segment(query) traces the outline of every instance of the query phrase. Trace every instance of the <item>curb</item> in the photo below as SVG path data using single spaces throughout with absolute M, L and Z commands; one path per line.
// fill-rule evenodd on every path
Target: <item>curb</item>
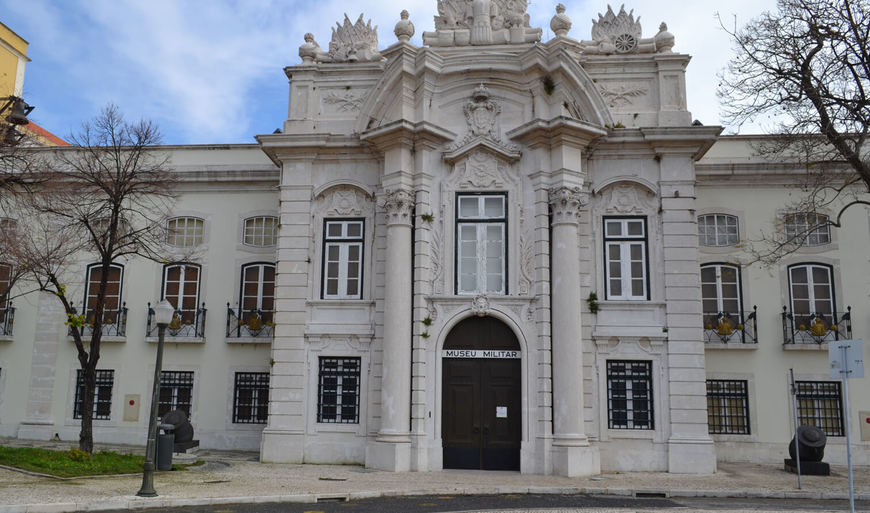
M 452 494 L 457 495 L 518 494 L 576 494 L 602 496 L 672 498 L 746 498 L 779 499 L 848 500 L 848 493 L 835 493 L 804 491 L 777 491 L 765 492 L 729 490 L 698 490 L 684 489 L 678 490 L 609 488 L 569 487 L 508 487 L 493 487 L 488 493 L 479 489 L 434 489 L 399 491 L 362 491 L 343 494 L 300 494 L 191 498 L 137 498 L 69 503 L 0 505 L 0 513 L 67 513 L 83 511 L 100 511 L 126 509 L 131 510 L 147 510 L 158 508 L 282 502 L 291 503 L 316 503 L 322 501 L 347 501 L 378 498 Z M 870 500 L 870 493 L 857 493 L 854 500 Z

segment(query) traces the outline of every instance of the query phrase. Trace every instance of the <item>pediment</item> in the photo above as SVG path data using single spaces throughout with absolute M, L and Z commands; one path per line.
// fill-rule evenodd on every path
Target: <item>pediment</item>
M 485 152 L 509 164 L 515 162 L 520 159 L 521 153 L 518 147 L 506 145 L 483 136 L 478 136 L 466 141 L 461 141 L 459 146 L 443 153 L 443 159 L 449 164 L 453 164 L 476 152 Z

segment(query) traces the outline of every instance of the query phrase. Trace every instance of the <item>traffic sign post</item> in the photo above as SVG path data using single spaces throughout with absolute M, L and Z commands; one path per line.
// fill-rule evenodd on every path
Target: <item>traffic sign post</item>
M 851 451 L 849 393 L 848 381 L 852 378 L 864 378 L 864 373 L 862 340 L 848 339 L 829 342 L 830 377 L 837 379 L 842 379 L 844 385 L 845 419 L 845 424 L 849 486 L 850 512 L 855 513 L 853 476 L 851 458 Z

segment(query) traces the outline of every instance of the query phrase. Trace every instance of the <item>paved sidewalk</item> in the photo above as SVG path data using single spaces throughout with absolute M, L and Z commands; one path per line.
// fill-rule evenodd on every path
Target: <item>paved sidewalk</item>
M 527 475 L 511 472 L 462 471 L 453 470 L 419 473 L 396 473 L 375 471 L 356 466 L 322 465 L 266 464 L 257 462 L 257 453 L 202 450 L 197 456 L 207 463 L 188 471 L 156 472 L 155 487 L 160 497 L 147 499 L 134 496 L 141 484 L 141 474 L 108 477 L 61 479 L 37 476 L 0 468 L 0 513 L 76 511 L 281 501 L 312 502 L 326 498 L 354 499 L 402 495 L 520 493 L 582 493 L 632 496 L 636 494 L 675 497 L 746 497 L 836 499 L 848 498 L 848 483 L 846 467 L 832 467 L 832 476 L 803 476 L 803 490 L 797 490 L 795 476 L 774 465 L 721 463 L 716 474 L 707 476 L 670 474 L 662 472 L 609 473 L 585 478 Z M 870 470 L 858 467 L 854 473 L 857 500 L 870 500 Z M 112 446 L 112 450 L 142 451 L 142 447 Z M 0 440 L 0 444 L 25 445 L 19 441 Z M 56 443 L 55 448 L 68 448 L 70 443 Z

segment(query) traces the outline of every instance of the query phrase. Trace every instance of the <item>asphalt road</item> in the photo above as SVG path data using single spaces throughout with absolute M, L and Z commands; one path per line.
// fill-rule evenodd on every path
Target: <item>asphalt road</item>
M 480 495 L 476 496 L 452 495 L 383 498 L 353 501 L 323 501 L 316 503 L 278 503 L 223 505 L 176 508 L 161 508 L 160 512 L 193 513 L 400 513 L 423 512 L 479 512 L 498 513 L 508 511 L 518 513 L 573 513 L 593 508 L 614 511 L 622 510 L 633 511 L 639 510 L 664 512 L 733 511 L 737 510 L 779 512 L 810 512 L 849 511 L 848 501 L 818 500 L 703 498 L 684 499 L 616 497 L 612 496 L 511 494 L 507 495 Z M 856 511 L 870 511 L 870 501 L 859 501 L 856 505 Z

